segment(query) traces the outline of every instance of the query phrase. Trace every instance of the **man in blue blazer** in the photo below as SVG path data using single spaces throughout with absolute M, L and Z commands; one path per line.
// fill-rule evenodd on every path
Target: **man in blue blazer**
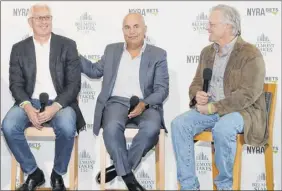
M 130 13 L 124 18 L 123 25 L 123 30 L 125 43 L 116 43 L 107 45 L 103 56 L 100 61 L 94 63 L 81 56 L 82 68 L 82 72 L 91 78 L 101 78 L 103 75 L 102 90 L 97 100 L 94 119 L 94 134 L 98 136 L 101 126 L 103 129 L 103 136 L 106 148 L 112 158 L 114 165 L 106 168 L 106 182 L 109 182 L 117 176 L 121 176 L 126 184 L 129 190 L 145 190 L 136 180 L 132 172 L 139 164 L 143 156 L 158 143 L 158 136 L 161 128 L 165 128 L 163 116 L 163 103 L 169 93 L 169 78 L 167 65 L 166 50 L 148 44 L 144 41 L 147 28 L 142 15 L 135 13 Z M 134 137 L 131 147 L 127 150 L 126 147 L 126 140 L 124 134 L 126 126 L 129 122 L 134 123 L 138 126 L 139 130 L 138 134 Z M 130 104 L 130 97 L 137 96 L 140 100 L 131 112 L 129 112 Z M 100 172 L 97 177 L 97 181 L 100 182 Z

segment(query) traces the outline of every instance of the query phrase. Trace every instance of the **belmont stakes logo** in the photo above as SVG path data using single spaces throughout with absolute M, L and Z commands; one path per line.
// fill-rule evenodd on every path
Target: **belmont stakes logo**
M 212 170 L 212 166 L 211 162 L 207 156 L 202 152 L 200 152 L 196 157 L 196 169 L 198 172 L 198 173 L 202 175 L 207 173 L 207 172 Z
M 256 47 L 261 51 L 262 55 L 266 56 L 267 53 L 273 52 L 274 47 L 274 43 L 271 43 L 270 39 L 264 34 L 262 33 L 261 35 L 257 37 Z
M 159 12 L 160 11 L 156 8 L 146 8 L 148 9 L 142 8 L 131 8 L 130 10 L 129 8 L 129 13 L 138 13 L 144 16 L 153 15 L 153 16 L 157 16 Z
M 92 16 L 88 13 L 86 12 L 82 14 L 79 19 L 75 24 L 77 28 L 77 31 L 81 31 L 85 33 L 90 33 L 88 32 L 96 31 L 96 23 L 97 22 L 93 21 Z
M 200 34 L 206 34 L 207 32 L 208 21 L 208 17 L 207 14 L 206 14 L 203 12 L 201 13 L 196 16 L 196 19 L 193 23 L 192 21 L 192 25 L 193 31 L 197 31 Z
M 79 157 L 79 166 L 80 172 L 88 172 L 93 171 L 95 162 L 95 160 L 93 160 L 90 154 L 85 150 L 84 150 L 80 152 Z
M 154 180 L 152 180 L 152 179 L 143 169 L 138 173 L 137 174 L 137 178 L 140 183 L 144 188 L 148 190 L 152 190 L 154 186 Z
M 253 189 L 256 190 L 267 190 L 266 185 L 266 177 L 265 173 L 262 173 L 258 175 L 255 183 L 254 181 L 252 184 Z
M 88 103 L 90 99 L 91 100 L 94 100 L 95 98 L 95 93 L 96 93 L 92 88 L 90 84 L 85 81 L 84 81 L 81 86 L 81 91 L 79 96 L 82 103 Z

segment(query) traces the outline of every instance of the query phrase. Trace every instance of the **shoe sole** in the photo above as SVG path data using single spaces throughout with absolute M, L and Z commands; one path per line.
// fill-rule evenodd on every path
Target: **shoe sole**
M 37 189 L 38 188 L 43 185 L 45 184 L 45 178 L 43 181 L 38 184 L 35 188 L 36 191 Z
M 53 187 L 52 182 L 51 180 L 50 183 L 51 187 Z M 66 191 L 67 190 L 65 186 L 64 189 L 61 191 Z

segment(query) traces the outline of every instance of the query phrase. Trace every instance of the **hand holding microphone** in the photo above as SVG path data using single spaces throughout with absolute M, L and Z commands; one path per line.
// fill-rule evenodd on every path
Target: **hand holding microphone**
M 203 76 L 204 82 L 203 87 L 203 91 L 198 91 L 196 94 L 196 101 L 198 105 L 204 105 L 208 103 L 209 95 L 207 92 L 208 90 L 209 81 L 211 80 L 212 74 L 212 70 L 209 68 L 205 68 L 203 72 Z
M 130 119 L 135 117 L 141 114 L 142 114 L 142 113 L 146 108 L 145 103 L 141 101 L 141 103 L 138 97 L 136 96 L 132 96 L 130 100 L 130 107 L 128 113 L 128 118 Z

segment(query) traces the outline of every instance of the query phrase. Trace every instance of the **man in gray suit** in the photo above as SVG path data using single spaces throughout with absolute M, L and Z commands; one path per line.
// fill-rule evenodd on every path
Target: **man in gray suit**
M 82 66 L 82 72 L 91 78 L 101 78 L 103 75 L 102 90 L 97 100 L 94 119 L 94 134 L 98 135 L 101 127 L 103 127 L 103 136 L 106 148 L 114 162 L 114 165 L 106 169 L 106 182 L 110 181 L 118 175 L 122 177 L 129 190 L 144 190 L 134 177 L 132 170 L 136 169 L 142 158 L 151 149 L 155 146 L 158 140 L 158 136 L 161 128 L 165 128 L 163 116 L 163 103 L 169 93 L 169 78 L 167 64 L 166 51 L 160 48 L 147 44 L 144 39 L 147 28 L 145 24 L 144 19 L 141 14 L 131 13 L 124 18 L 123 25 L 123 30 L 125 43 L 114 43 L 107 46 L 101 60 L 94 64 L 81 56 Z M 134 123 L 138 126 L 139 130 L 138 134 L 134 137 L 131 147 L 127 151 L 126 146 L 126 140 L 124 134 L 126 123 Z M 140 101 L 133 110 L 129 113 L 130 101 L 131 96 L 138 96 Z M 100 182 L 100 172 L 97 177 L 97 181 Z

